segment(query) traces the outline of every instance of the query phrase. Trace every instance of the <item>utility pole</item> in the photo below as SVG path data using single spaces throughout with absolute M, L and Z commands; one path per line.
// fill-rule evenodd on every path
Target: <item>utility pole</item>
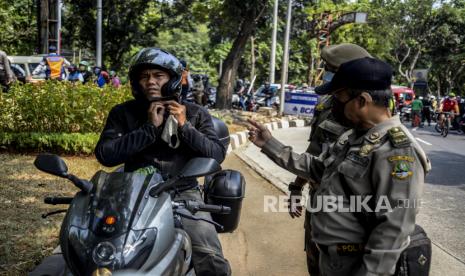
M 281 81 L 280 97 L 279 114 L 283 114 L 284 107 L 285 91 L 285 85 L 287 82 L 288 72 L 289 50 L 289 40 L 290 34 L 291 20 L 292 4 L 292 0 L 288 0 L 287 19 L 285 36 L 285 40 L 283 58 Z
M 57 0 L 57 4 L 56 2 L 57 8 L 57 32 L 56 36 L 57 42 L 57 53 L 60 54 L 61 52 L 61 21 L 61 11 L 62 5 L 61 0 Z
M 275 65 L 276 47 L 277 27 L 278 14 L 278 10 L 279 0 L 275 0 L 274 7 L 273 25 L 272 40 L 271 54 L 270 67 L 270 71 L 269 82 L 274 84 L 275 80 Z
M 102 67 L 102 0 L 97 0 L 97 24 L 96 29 L 97 27 L 96 38 L 96 66 Z

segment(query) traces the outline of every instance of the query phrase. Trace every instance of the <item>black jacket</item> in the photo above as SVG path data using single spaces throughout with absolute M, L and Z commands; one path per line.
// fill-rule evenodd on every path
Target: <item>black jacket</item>
M 158 129 L 148 121 L 147 111 L 149 105 L 147 101 L 132 100 L 116 106 L 110 111 L 106 124 L 95 149 L 96 156 L 100 163 L 106 166 L 116 166 L 124 163 L 126 172 L 131 172 L 140 168 L 152 165 L 161 171 L 163 176 L 176 176 L 190 158 L 199 157 L 206 157 L 213 158 L 220 163 L 225 159 L 226 150 L 219 140 L 215 132 L 210 114 L 203 108 L 195 104 L 185 102 L 187 119 L 183 127 L 178 130 L 181 142 L 179 148 L 173 149 L 160 138 L 164 124 Z

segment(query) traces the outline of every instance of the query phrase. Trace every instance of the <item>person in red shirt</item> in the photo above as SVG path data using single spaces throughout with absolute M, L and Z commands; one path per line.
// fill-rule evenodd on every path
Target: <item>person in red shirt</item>
M 449 93 L 448 97 L 447 97 L 441 102 L 439 110 L 440 113 L 445 112 L 449 112 L 451 113 L 450 118 L 451 122 L 453 122 L 455 115 L 459 115 L 459 107 L 457 102 L 455 93 Z M 438 123 L 443 127 L 444 114 L 440 114 L 439 121 Z

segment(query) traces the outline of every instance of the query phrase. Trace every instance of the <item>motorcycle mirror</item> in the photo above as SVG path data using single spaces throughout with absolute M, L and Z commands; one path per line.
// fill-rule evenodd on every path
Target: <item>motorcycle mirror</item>
M 208 175 L 216 172 L 221 170 L 221 166 L 220 165 L 216 160 L 209 158 L 203 158 L 197 157 L 199 158 L 194 158 L 188 161 L 188 162 L 184 167 L 181 172 L 180 175 L 181 178 L 185 178 L 198 177 Z
M 51 154 L 39 154 L 36 158 L 34 162 L 35 167 L 40 170 L 53 175 L 65 178 L 69 177 L 68 176 L 68 168 L 66 164 L 59 156 Z

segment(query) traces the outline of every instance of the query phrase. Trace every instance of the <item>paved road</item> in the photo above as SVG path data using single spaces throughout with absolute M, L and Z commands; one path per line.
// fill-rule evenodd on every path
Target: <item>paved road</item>
M 433 168 L 431 172 L 426 178 L 426 186 L 424 192 L 424 196 L 423 207 L 419 215 L 419 221 L 424 225 L 429 234 L 439 246 L 446 248 L 449 252 L 465 262 L 465 241 L 464 237 L 465 229 L 465 135 L 459 135 L 452 131 L 445 139 L 436 133 L 433 127 L 426 127 L 424 128 L 418 128 L 411 131 L 420 143 L 428 155 L 432 163 Z
M 431 160 L 433 169 L 426 179 L 424 194 L 423 206 L 418 217 L 418 223 L 423 226 L 437 247 L 433 251 L 434 258 L 433 262 L 436 266 L 434 275 L 439 275 L 448 265 L 465 270 L 465 240 L 463 235 L 465 228 L 465 135 L 458 135 L 451 132 L 447 138 L 440 137 L 432 127 L 412 129 L 413 134 L 419 141 Z M 280 186 L 293 180 L 295 176 L 273 164 L 269 161 L 254 145 L 250 145 L 240 151 L 240 156 L 250 161 L 263 170 L 263 175 Z M 306 148 L 309 128 L 294 128 L 273 131 L 273 135 L 286 144 L 292 145 L 296 152 L 303 152 Z

